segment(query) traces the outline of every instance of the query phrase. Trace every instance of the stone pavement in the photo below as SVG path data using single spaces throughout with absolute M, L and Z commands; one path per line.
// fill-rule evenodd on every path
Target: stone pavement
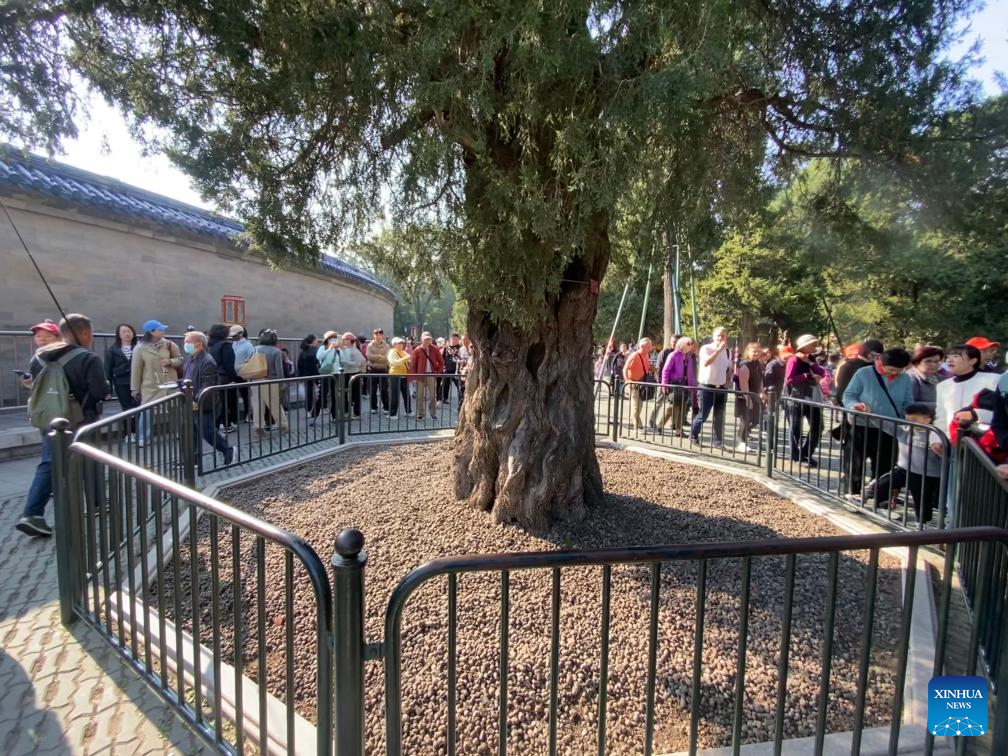
M 54 546 L 52 540 L 30 539 L 12 529 L 24 506 L 23 497 L 0 497 L 0 755 L 25 756 L 32 754 L 187 754 L 210 753 L 176 716 L 116 654 L 104 640 L 80 621 L 68 632 L 59 621 Z M 16 477 L 5 469 L 12 463 L 0 464 L 0 479 L 13 485 Z M 32 464 L 22 482 L 22 493 L 30 481 Z

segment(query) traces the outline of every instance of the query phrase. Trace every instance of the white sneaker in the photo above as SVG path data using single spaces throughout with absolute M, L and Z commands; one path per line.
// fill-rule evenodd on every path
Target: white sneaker
M 859 506 L 863 504 L 863 500 L 860 495 L 848 493 L 843 496 L 847 501 L 851 503 Z
M 741 441 L 735 446 L 735 451 L 738 452 L 745 453 L 749 451 L 748 443 Z
M 398 415 L 396 414 L 394 415 L 388 415 L 389 419 L 392 420 L 398 419 Z

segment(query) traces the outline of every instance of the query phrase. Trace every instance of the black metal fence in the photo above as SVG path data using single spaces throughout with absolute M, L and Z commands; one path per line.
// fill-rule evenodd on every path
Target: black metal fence
M 318 556 L 302 538 L 80 440 L 72 443 L 64 421 L 53 430 L 56 528 L 61 615 L 64 625 L 82 619 L 106 639 L 118 653 L 208 744 L 223 753 L 244 753 L 249 742 L 266 751 L 294 753 L 310 737 L 318 754 L 331 754 L 333 605 L 329 574 Z M 278 622 L 283 626 L 282 670 L 266 670 L 267 629 Z M 317 728 L 301 726 L 295 700 L 306 697 L 305 688 L 312 688 Z M 295 647 L 295 628 L 302 628 L 306 614 L 314 619 L 312 647 Z M 307 576 L 307 596 L 294 591 L 300 574 Z M 282 601 L 270 601 L 279 590 Z
M 443 597 L 446 623 L 426 652 L 444 641 L 444 737 L 435 750 L 465 750 L 458 709 L 460 584 L 491 580 L 500 604 L 496 622 L 496 719 L 476 723 L 481 733 L 496 732 L 496 751 L 522 751 L 526 742 L 511 736 L 517 713 L 510 701 L 513 575 L 535 574 L 541 599 L 549 595 L 549 616 L 538 632 L 549 631 L 548 686 L 548 705 L 521 714 L 545 726 L 545 750 L 556 753 L 564 698 L 558 694 L 563 586 L 571 570 L 597 570 L 599 653 L 588 702 L 595 708 L 591 750 L 606 752 L 612 629 L 625 620 L 612 615 L 616 572 L 633 569 L 648 646 L 643 689 L 641 751 L 653 752 L 655 724 L 669 679 L 660 675 L 663 596 L 684 586 L 693 591 L 693 663 L 681 704 L 689 714 L 687 740 L 692 754 L 712 694 L 704 678 L 703 643 L 711 621 L 710 590 L 730 573 L 735 613 L 728 627 L 720 615 L 716 632 L 736 637 L 734 689 L 720 705 L 728 718 L 719 725 L 736 751 L 747 738 L 747 667 L 756 653 L 773 655 L 772 739 L 777 745 L 794 734 L 780 720 L 788 701 L 789 659 L 803 608 L 795 607 L 795 591 L 812 589 L 825 603 L 815 624 L 801 629 L 803 642 L 815 628 L 820 664 L 811 674 L 821 681 L 815 716 L 806 723 L 817 754 L 835 725 L 831 669 L 842 661 L 856 672 L 849 730 L 854 753 L 865 729 L 863 706 L 877 644 L 881 555 L 896 548 L 914 566 L 921 547 L 945 548 L 944 567 L 934 581 L 939 605 L 933 675 L 946 669 L 953 566 L 973 614 L 966 663 L 968 674 L 980 663 L 1003 692 L 1008 665 L 999 664 L 1008 636 L 1003 630 L 1008 578 L 1008 491 L 985 455 L 968 439 L 959 447 L 953 468 L 945 435 L 929 427 L 791 398 L 773 400 L 767 412 L 755 394 L 704 388 L 712 415 L 692 441 L 677 408 L 706 402 L 690 388 L 672 386 L 663 401 L 639 392 L 640 384 L 595 383 L 596 433 L 754 465 L 843 501 L 896 529 L 923 531 L 889 535 L 579 552 L 485 555 L 438 560 L 407 575 L 388 602 L 383 643 L 366 644 L 363 621 L 366 558 L 360 533 L 345 531 L 336 545 L 333 588 L 318 556 L 300 538 L 195 492 L 196 474 L 318 443 L 343 443 L 347 436 L 453 428 L 465 386 L 449 382 L 435 421 L 391 412 L 391 375 L 334 376 L 249 382 L 251 408 L 276 426 L 232 431 L 236 443 L 204 453 L 205 428 L 226 425 L 236 386 L 211 387 L 195 398 L 189 386 L 159 401 L 81 429 L 72 445 L 65 424 L 53 429 L 61 613 L 66 624 L 80 617 L 97 630 L 215 749 L 240 753 L 246 742 L 293 750 L 294 742 L 314 737 L 318 753 L 361 754 L 364 748 L 364 681 L 367 661 L 384 661 L 387 753 L 417 752 L 405 735 L 423 707 L 409 703 L 417 689 L 404 672 L 402 639 L 406 628 L 431 626 L 430 614 L 410 620 L 409 599 L 426 586 Z M 923 444 L 940 446 L 935 518 L 917 517 L 918 491 L 910 480 L 889 483 L 888 508 L 843 496 L 896 468 L 879 435 L 906 438 L 907 460 Z M 895 643 L 884 652 L 895 661 L 887 747 L 918 737 L 900 730 L 917 570 L 909 569 L 899 590 L 897 624 L 885 631 Z M 854 592 L 863 608 L 855 626 L 861 635 L 856 655 L 841 655 L 835 607 L 838 596 Z M 772 562 L 782 599 L 771 606 L 756 603 L 753 568 Z M 768 614 L 779 623 L 777 648 L 751 645 L 750 623 L 766 623 Z M 294 660 L 303 645 L 293 629 L 306 614 L 314 618 L 309 672 Z M 1002 695 L 993 740 L 997 748 L 1008 749 L 1008 696 Z M 278 645 L 269 627 L 283 627 L 284 662 L 267 661 L 267 649 Z M 943 530 L 945 503 L 951 497 L 955 523 L 969 530 Z M 851 582 L 842 568 L 856 551 L 863 555 Z M 298 704 L 315 712 L 316 731 L 304 723 Z M 360 418 L 354 418 L 353 385 L 361 386 Z M 816 448 L 809 438 L 840 427 Z M 852 449 L 861 448 L 862 468 L 856 477 Z M 298 575 L 307 575 L 309 590 L 295 591 Z M 724 426 L 712 417 L 723 396 Z M 574 642 L 583 657 L 588 637 Z
M 1008 635 L 1004 627 L 1008 619 L 1008 561 L 1003 550 L 991 552 L 967 543 L 959 552 L 958 570 L 967 602 L 973 613 L 973 624 L 979 628 L 979 645 L 991 680 L 998 680 L 1001 676 L 1002 656 Z M 958 527 L 990 526 L 1008 529 L 1008 480 L 1000 476 L 992 462 L 973 440 L 966 438 L 958 445 L 955 465 L 958 494 L 955 499 L 955 520 Z
M 771 439 L 773 462 L 768 472 L 789 478 L 890 527 L 913 530 L 945 527 L 947 523 L 949 470 L 953 454 L 947 434 L 934 426 L 862 412 L 794 397 L 781 397 L 770 404 L 774 432 Z
M 1008 554 L 1008 530 L 980 528 L 952 531 L 658 547 L 595 551 L 476 555 L 440 559 L 417 568 L 400 583 L 387 605 L 384 646 L 387 754 L 415 753 L 416 743 L 408 738 L 419 722 L 404 712 L 422 711 L 420 698 L 431 695 L 430 680 L 403 674 L 403 640 L 409 600 L 424 586 L 433 583 L 432 595 L 442 598 L 447 627 L 443 638 L 425 640 L 419 653 L 447 659 L 445 684 L 437 688 L 436 700 L 443 703 L 444 732 L 435 741 L 435 750 L 451 754 L 474 747 L 462 739 L 458 711 L 458 631 L 461 584 L 482 575 L 497 582 L 498 616 L 479 618 L 496 624 L 496 718 L 479 722 L 480 741 L 499 754 L 528 751 L 527 741 L 511 740 L 511 728 L 529 724 L 528 711 L 519 716 L 509 704 L 511 624 L 512 577 L 532 570 L 548 579 L 549 615 L 542 628 L 523 628 L 525 634 L 549 635 L 550 653 L 536 658 L 534 671 L 523 659 L 523 677 L 549 680 L 533 720 L 546 732 L 545 745 L 535 750 L 558 753 L 558 722 L 565 718 L 560 709 L 560 670 L 569 661 L 561 656 L 561 607 L 573 599 L 563 592 L 564 576 L 577 568 L 596 569 L 599 612 L 596 627 L 577 627 L 578 637 L 565 647 L 581 657 L 587 648 L 599 648 L 595 678 L 587 684 L 595 721 L 580 721 L 579 729 L 592 728 L 592 752 L 607 753 L 607 714 L 612 627 L 628 618 L 612 616 L 614 569 L 636 565 L 647 572 L 634 582 L 637 593 L 645 582 L 648 648 L 643 699 L 645 726 L 634 749 L 650 755 L 655 749 L 656 697 L 668 698 L 669 680 L 680 676 L 689 680 L 689 697 L 678 702 L 688 714 L 687 740 L 689 753 L 697 753 L 701 720 L 711 719 L 714 708 L 731 713 L 722 723 L 735 754 L 744 741 L 747 660 L 760 655 L 776 665 L 773 706 L 765 712 L 776 754 L 784 742 L 785 710 L 795 704 L 789 697 L 790 654 L 795 647 L 796 590 L 807 596 L 809 585 L 823 597 L 822 614 L 803 618 L 802 641 L 819 649 L 817 667 L 803 660 L 801 675 L 820 681 L 807 753 L 822 754 L 828 733 L 836 731 L 834 702 L 854 696 L 848 719 L 850 753 L 859 753 L 865 726 L 865 704 L 870 685 L 879 685 L 871 663 L 881 641 L 892 641 L 893 670 L 883 697 L 890 702 L 884 747 L 894 754 L 897 748 L 919 743 L 930 754 L 935 740 L 918 721 L 912 730 L 902 731 L 910 635 L 914 620 L 918 551 L 923 546 L 946 547 L 946 559 L 934 586 L 939 598 L 937 635 L 934 654 L 928 661 L 928 675 L 941 675 L 946 670 L 953 562 L 967 548 L 981 552 L 982 586 L 994 585 L 1000 576 L 991 567 Z M 726 572 L 737 575 L 733 604 L 738 607 L 736 627 L 712 626 L 713 633 L 733 635 L 737 647 L 733 691 L 720 700 L 710 690 L 711 682 L 702 660 L 711 591 L 723 592 Z M 696 612 L 688 622 L 677 621 L 680 644 L 692 643 L 692 670 L 659 669 L 659 630 L 664 590 L 691 584 Z M 783 585 L 783 602 L 772 610 L 780 643 L 756 649 L 748 628 L 768 608 L 757 604 L 751 574 L 758 561 L 776 563 Z M 908 567 L 893 626 L 879 627 L 881 554 L 899 548 Z M 856 671 L 854 689 L 834 687 L 835 666 L 843 656 L 838 645 L 853 631 L 860 633 L 856 654 L 843 660 Z M 1008 698 L 1002 696 L 996 718 L 1000 731 L 993 736 L 993 754 L 1007 748 Z M 858 594 L 862 608 L 859 615 L 845 615 L 846 625 L 838 627 L 837 596 Z M 965 674 L 975 674 L 984 625 L 973 624 Z M 991 613 L 993 596 L 982 590 L 977 597 L 977 612 Z M 413 621 L 431 623 L 430 605 Z M 850 561 L 867 550 L 867 556 L 852 570 Z M 540 589 L 536 603 L 547 603 Z M 424 663 L 412 665 L 427 675 Z M 820 637 L 808 637 L 812 627 Z M 759 686 L 769 686 L 764 674 Z M 590 750 L 582 740 L 581 753 Z

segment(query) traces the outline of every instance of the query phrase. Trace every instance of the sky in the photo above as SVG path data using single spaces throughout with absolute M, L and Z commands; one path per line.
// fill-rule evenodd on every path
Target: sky
M 64 144 L 64 154 L 54 155 L 55 159 L 79 168 L 102 174 L 181 201 L 213 210 L 213 204 L 203 201 L 193 188 L 188 177 L 176 168 L 162 155 L 144 156 L 140 147 L 131 137 L 121 114 L 98 98 L 92 98 L 89 121 L 79 124 L 79 137 Z M 1008 0 L 990 0 L 985 9 L 972 18 L 966 38 L 950 52 L 954 58 L 966 53 L 971 44 L 978 39 L 981 43 L 981 54 L 986 60 L 976 73 L 990 95 L 1000 91 L 995 79 L 995 71 L 1008 72 Z

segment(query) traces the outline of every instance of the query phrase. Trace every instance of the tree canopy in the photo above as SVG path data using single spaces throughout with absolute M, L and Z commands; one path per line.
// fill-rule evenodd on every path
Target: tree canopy
M 694 231 L 728 216 L 760 175 L 786 170 L 795 160 L 852 158 L 910 165 L 924 153 L 936 130 L 954 131 L 946 114 L 964 111 L 977 99 L 962 62 L 947 61 L 944 51 L 972 0 L 557 0 L 548 4 L 517 0 L 321 0 L 311 3 L 251 0 L 58 0 L 10 3 L 0 10 L 0 84 L 15 115 L 0 113 L 0 127 L 33 144 L 52 144 L 72 131 L 72 71 L 146 127 L 205 193 L 237 211 L 267 254 L 305 259 L 367 232 L 378 212 L 388 211 L 396 224 L 436 223 L 467 241 L 449 248 L 445 266 L 465 303 L 477 357 L 457 435 L 455 494 L 503 519 L 540 527 L 555 517 L 579 517 L 601 492 L 591 415 L 591 333 L 599 287 L 615 249 L 673 220 Z

